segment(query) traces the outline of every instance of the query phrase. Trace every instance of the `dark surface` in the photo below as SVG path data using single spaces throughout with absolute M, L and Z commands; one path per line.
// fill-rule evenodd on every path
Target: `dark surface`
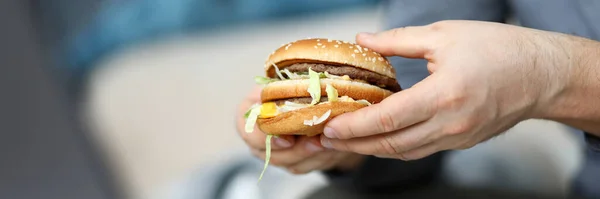
M 434 199 L 447 198 L 474 199 L 565 199 L 565 197 L 539 196 L 529 194 L 505 192 L 501 191 L 483 190 L 472 190 L 455 188 L 439 185 L 441 186 L 434 186 L 412 189 L 400 192 L 401 193 L 375 194 L 365 194 L 361 195 L 340 190 L 330 186 L 318 190 L 314 193 L 305 198 L 308 199 L 382 199 L 386 199 L 390 198 L 399 199 Z M 578 197 L 569 197 L 567 198 L 578 199 Z
M 82 132 L 74 114 L 74 106 L 68 99 L 62 83 L 58 77 L 59 72 L 50 70 L 55 62 L 43 53 L 40 21 L 36 20 L 30 0 L 6 0 L 0 2 L 0 81 L 0 198 L 13 199 L 41 198 L 48 199 L 63 199 L 80 198 L 91 199 L 120 198 L 108 171 L 88 136 Z

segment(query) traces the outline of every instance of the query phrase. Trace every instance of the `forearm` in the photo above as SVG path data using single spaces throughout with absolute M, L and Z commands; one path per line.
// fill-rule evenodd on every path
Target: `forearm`
M 568 77 L 565 86 L 552 102 L 544 108 L 544 118 L 563 123 L 569 125 L 600 137 L 600 42 L 581 38 L 567 37 L 568 44 L 563 46 L 569 53 L 569 69 L 567 73 Z

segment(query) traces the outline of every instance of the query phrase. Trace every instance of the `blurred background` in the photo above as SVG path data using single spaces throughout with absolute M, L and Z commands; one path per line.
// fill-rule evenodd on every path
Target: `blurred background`
M 14 8 L 25 10 L 19 13 L 28 16 L 35 29 L 43 53 L 50 57 L 48 64 L 42 63 L 65 91 L 66 111 L 72 111 L 81 124 L 81 130 L 101 161 L 102 169 L 110 177 L 109 183 L 130 198 L 153 198 L 202 169 L 241 157 L 248 157 L 245 146 L 235 133 L 234 114 L 236 106 L 254 84 L 253 77 L 263 73 L 263 62 L 270 53 L 284 43 L 307 37 L 322 37 L 352 41 L 357 32 L 384 30 L 382 15 L 385 10 L 377 0 L 307 0 L 303 1 L 281 0 L 133 0 L 126 1 L 108 0 L 55 0 L 51 1 L 19 1 Z M 567 183 L 580 163 L 578 141 L 562 126 L 551 122 L 528 121 L 512 129 L 513 133 L 494 140 L 480 148 L 490 147 L 503 148 L 496 153 L 523 155 L 527 149 L 536 157 L 547 156 L 540 167 L 550 164 L 557 174 L 556 183 L 547 186 L 560 190 L 568 190 Z M 309 175 L 309 179 L 320 185 L 324 183 L 319 177 Z M 531 136 L 541 132 L 546 136 L 535 138 Z

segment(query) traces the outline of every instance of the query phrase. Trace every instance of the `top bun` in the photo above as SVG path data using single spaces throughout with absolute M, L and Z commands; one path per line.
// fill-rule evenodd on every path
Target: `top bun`
M 295 63 L 319 63 L 335 65 L 346 65 L 364 69 L 370 71 L 392 78 L 396 79 L 396 72 L 387 59 L 378 53 L 350 42 L 330 39 L 317 38 L 315 39 L 304 39 L 285 44 L 273 52 L 266 61 L 265 66 L 266 75 L 271 78 L 276 76 L 273 65 L 274 63 L 280 70 Z

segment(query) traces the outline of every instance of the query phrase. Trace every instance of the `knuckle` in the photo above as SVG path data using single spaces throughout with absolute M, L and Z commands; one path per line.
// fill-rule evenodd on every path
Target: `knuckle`
M 430 30 L 435 32 L 443 30 L 448 24 L 449 22 L 450 24 L 450 21 L 444 20 L 440 21 L 438 21 L 430 24 L 429 27 Z
M 396 124 L 394 122 L 392 115 L 387 111 L 378 111 L 378 127 L 381 133 L 382 132 L 388 132 L 392 131 L 396 128 Z
M 463 106 L 466 102 L 467 98 L 464 91 L 462 90 L 458 90 L 451 92 L 440 100 L 438 103 L 438 107 L 443 110 L 455 110 Z
M 287 170 L 291 173 L 297 175 L 302 175 L 308 173 L 308 171 L 303 170 L 295 168 L 288 168 Z
M 457 147 L 457 149 L 462 150 L 463 150 L 469 149 L 473 147 L 478 143 L 469 140 L 467 141 L 466 141 L 462 144 Z
M 399 159 L 405 161 L 410 161 L 406 156 L 406 154 L 403 154 L 401 153 L 394 156 L 396 157 L 394 158 Z
M 375 152 L 374 153 L 396 154 L 398 151 L 395 146 L 395 142 L 391 136 L 384 136 L 383 139 L 380 139 L 379 146 Z
M 283 161 L 279 159 L 275 158 L 271 158 L 270 161 L 270 165 L 278 166 L 279 167 L 284 167 L 289 165 L 287 164 Z
M 444 133 L 448 135 L 457 135 L 462 134 L 468 132 L 472 129 L 474 125 L 472 121 L 471 123 L 471 120 L 468 120 L 459 122 L 449 125 L 444 131 Z
M 391 36 L 394 38 L 400 36 L 401 36 L 402 33 L 406 27 L 398 27 L 400 28 L 396 28 L 391 31 Z

